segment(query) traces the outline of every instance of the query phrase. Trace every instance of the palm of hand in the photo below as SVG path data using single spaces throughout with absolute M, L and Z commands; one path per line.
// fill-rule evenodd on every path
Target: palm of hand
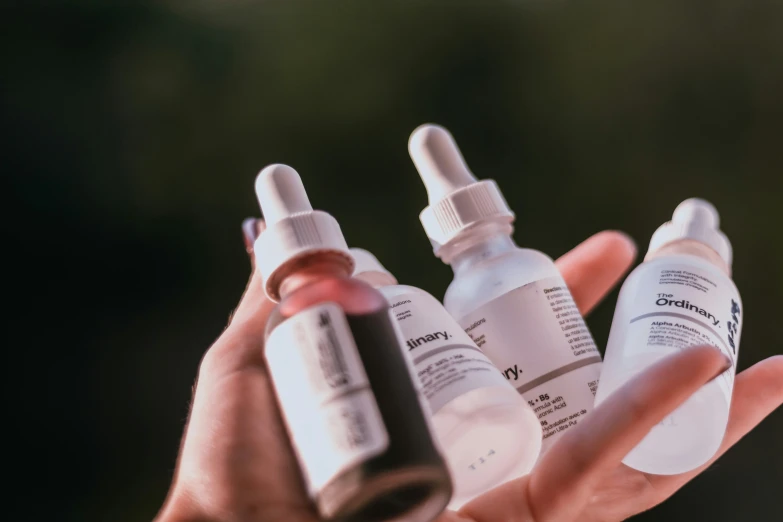
M 259 279 L 254 276 L 226 331 L 207 352 L 202 362 L 189 419 L 169 497 L 158 517 L 159 522 L 190 521 L 313 521 L 318 520 L 301 486 L 297 464 L 287 440 L 263 358 L 262 342 L 266 318 L 274 305 L 265 300 Z M 529 475 L 503 485 L 472 501 L 458 512 L 443 513 L 440 522 L 543 521 L 620 521 L 662 502 L 703 470 L 676 476 L 649 476 L 620 464 L 622 457 L 660 420 L 699 387 L 724 369 L 725 359 L 712 347 L 689 349 L 654 366 L 609 399 L 559 440 Z M 633 261 L 634 246 L 621 234 L 604 232 L 590 238 L 557 262 L 583 314 L 593 308 L 616 283 Z M 717 458 L 783 402 L 783 358 L 778 356 L 757 364 L 737 377 L 728 432 Z

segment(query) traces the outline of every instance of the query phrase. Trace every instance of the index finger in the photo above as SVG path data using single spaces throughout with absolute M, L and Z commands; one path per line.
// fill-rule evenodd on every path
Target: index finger
M 710 345 L 686 349 L 655 364 L 614 392 L 575 428 L 565 433 L 550 451 L 544 455 L 532 474 L 530 481 L 530 497 L 535 511 L 554 513 L 566 520 L 576 519 L 563 514 L 581 508 L 591 495 L 596 482 L 609 470 L 614 468 L 647 434 L 656 425 L 706 383 L 727 369 L 731 362 L 718 350 Z M 544 515 L 538 520 L 562 519 Z
M 614 469 L 625 456 L 656 424 L 703 385 L 726 369 L 728 361 L 716 348 L 705 346 L 688 349 L 659 361 L 619 389 L 574 428 L 565 432 L 562 437 L 542 458 L 530 475 L 504 484 L 464 506 L 456 519 L 461 521 L 484 522 L 579 520 L 580 513 L 592 495 L 597 481 L 602 479 L 607 470 Z

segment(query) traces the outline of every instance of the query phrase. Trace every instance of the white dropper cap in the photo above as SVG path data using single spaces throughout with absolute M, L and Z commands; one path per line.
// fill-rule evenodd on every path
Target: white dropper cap
M 712 248 L 726 263 L 730 268 L 732 261 L 732 247 L 727 237 L 719 228 L 719 215 L 715 207 L 707 201 L 699 198 L 691 198 L 684 201 L 677 206 L 673 214 L 672 220 L 660 226 L 652 236 L 648 251 L 648 255 L 664 246 L 677 240 L 688 239 L 700 242 Z
M 273 164 L 263 169 L 256 178 L 255 189 L 267 228 L 260 234 L 254 245 L 256 265 L 264 281 L 267 294 L 272 300 L 279 300 L 279 280 L 280 269 L 288 262 L 307 255 L 319 252 L 328 252 L 341 254 L 345 257 L 349 270 L 353 270 L 354 263 L 338 223 L 331 215 L 322 211 L 313 210 L 299 175 L 293 168 L 282 164 Z
M 506 202 L 495 181 L 487 179 L 479 181 L 470 171 L 452 135 L 443 127 L 432 124 L 425 124 L 414 130 L 409 141 L 409 153 L 425 185 L 428 194 L 429 204 L 420 214 L 420 220 L 437 253 L 440 247 L 454 239 L 469 227 L 488 219 L 499 219 L 511 223 L 514 219 L 514 215 Z
M 356 264 L 354 271 L 353 276 L 361 279 L 369 283 L 375 287 L 380 287 L 392 285 L 396 285 L 398 281 L 380 262 L 373 254 L 366 250 L 358 248 L 351 248 L 350 252 L 354 259 Z

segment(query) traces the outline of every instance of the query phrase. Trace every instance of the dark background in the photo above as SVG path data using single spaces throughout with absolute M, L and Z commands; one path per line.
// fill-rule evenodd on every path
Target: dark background
M 517 216 L 517 241 L 557 257 L 599 229 L 619 228 L 635 237 L 643 251 L 650 236 L 683 198 L 700 195 L 716 204 L 735 250 L 735 280 L 743 295 L 745 315 L 740 362 L 742 368 L 780 351 L 783 240 L 783 2 L 746 0 L 566 1 L 549 0 L 464 2 L 195 0 L 130 2 L 113 1 L 21 2 L 0 10 L 3 219 L 6 300 L 16 311 L 7 330 L 6 395 L 6 476 L 14 483 L 6 519 L 132 522 L 152 519 L 169 485 L 199 358 L 221 331 L 246 282 L 249 269 L 240 234 L 241 219 L 259 213 L 252 189 L 254 175 L 269 162 L 291 163 L 302 175 L 314 205 L 336 215 L 350 244 L 371 249 L 401 280 L 442 295 L 452 275 L 432 254 L 417 217 L 427 198 L 405 149 L 409 133 L 422 122 L 438 122 L 452 129 L 476 175 L 496 179 Z M 670 500 L 637 520 L 779 521 L 783 475 L 783 413 L 778 411 L 711 469 Z M 588 320 L 600 345 L 606 343 L 616 292 Z

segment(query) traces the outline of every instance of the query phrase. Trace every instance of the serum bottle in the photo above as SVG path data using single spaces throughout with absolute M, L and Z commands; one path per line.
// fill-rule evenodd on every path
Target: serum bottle
M 396 278 L 383 267 L 376 257 L 366 250 L 352 248 L 351 253 L 356 261 L 355 277 L 368 282 L 383 294 L 406 342 L 406 347 L 421 383 L 422 392 L 429 402 L 434 430 L 450 467 L 455 491 L 449 507 L 457 509 L 475 497 L 500 484 L 528 473 L 536 462 L 541 448 L 541 428 L 535 415 L 525 401 L 435 298 L 420 288 L 397 284 Z
M 693 198 L 683 202 L 675 209 L 672 220 L 661 226 L 652 237 L 645 261 L 628 276 L 620 292 L 609 338 L 596 403 L 600 404 L 615 390 L 638 373 L 665 356 L 691 346 L 709 344 L 721 350 L 733 363 L 731 368 L 704 386 L 669 416 L 653 428 L 641 443 L 624 458 L 624 464 L 643 472 L 663 475 L 684 473 L 705 464 L 718 450 L 726 430 L 734 381 L 742 320 L 742 304 L 738 291 L 731 278 L 732 249 L 728 239 L 719 229 L 719 216 L 714 207 L 704 200 Z
M 297 171 L 285 165 L 270 165 L 256 179 L 256 191 L 267 226 L 255 242 L 256 262 L 269 297 L 278 303 L 266 327 L 265 356 L 286 427 L 308 491 L 322 519 L 363 522 L 399 520 L 428 522 L 437 517 L 451 498 L 451 483 L 448 469 L 432 435 L 429 418 L 394 323 L 384 296 L 365 282 L 350 278 L 355 265 L 336 220 L 329 214 L 312 209 Z
M 427 190 L 430 205 L 419 216 L 433 247 L 435 255 L 453 268 L 454 278 L 445 295 L 444 306 L 524 398 L 537 415 L 543 431 L 542 451 L 546 451 L 562 433 L 574 426 L 592 410 L 601 364 L 600 354 L 564 281 L 551 258 L 538 251 L 519 248 L 512 239 L 514 217 L 494 180 L 478 180 L 469 170 L 451 134 L 439 125 L 423 125 L 414 131 L 409 142 L 409 152 Z

